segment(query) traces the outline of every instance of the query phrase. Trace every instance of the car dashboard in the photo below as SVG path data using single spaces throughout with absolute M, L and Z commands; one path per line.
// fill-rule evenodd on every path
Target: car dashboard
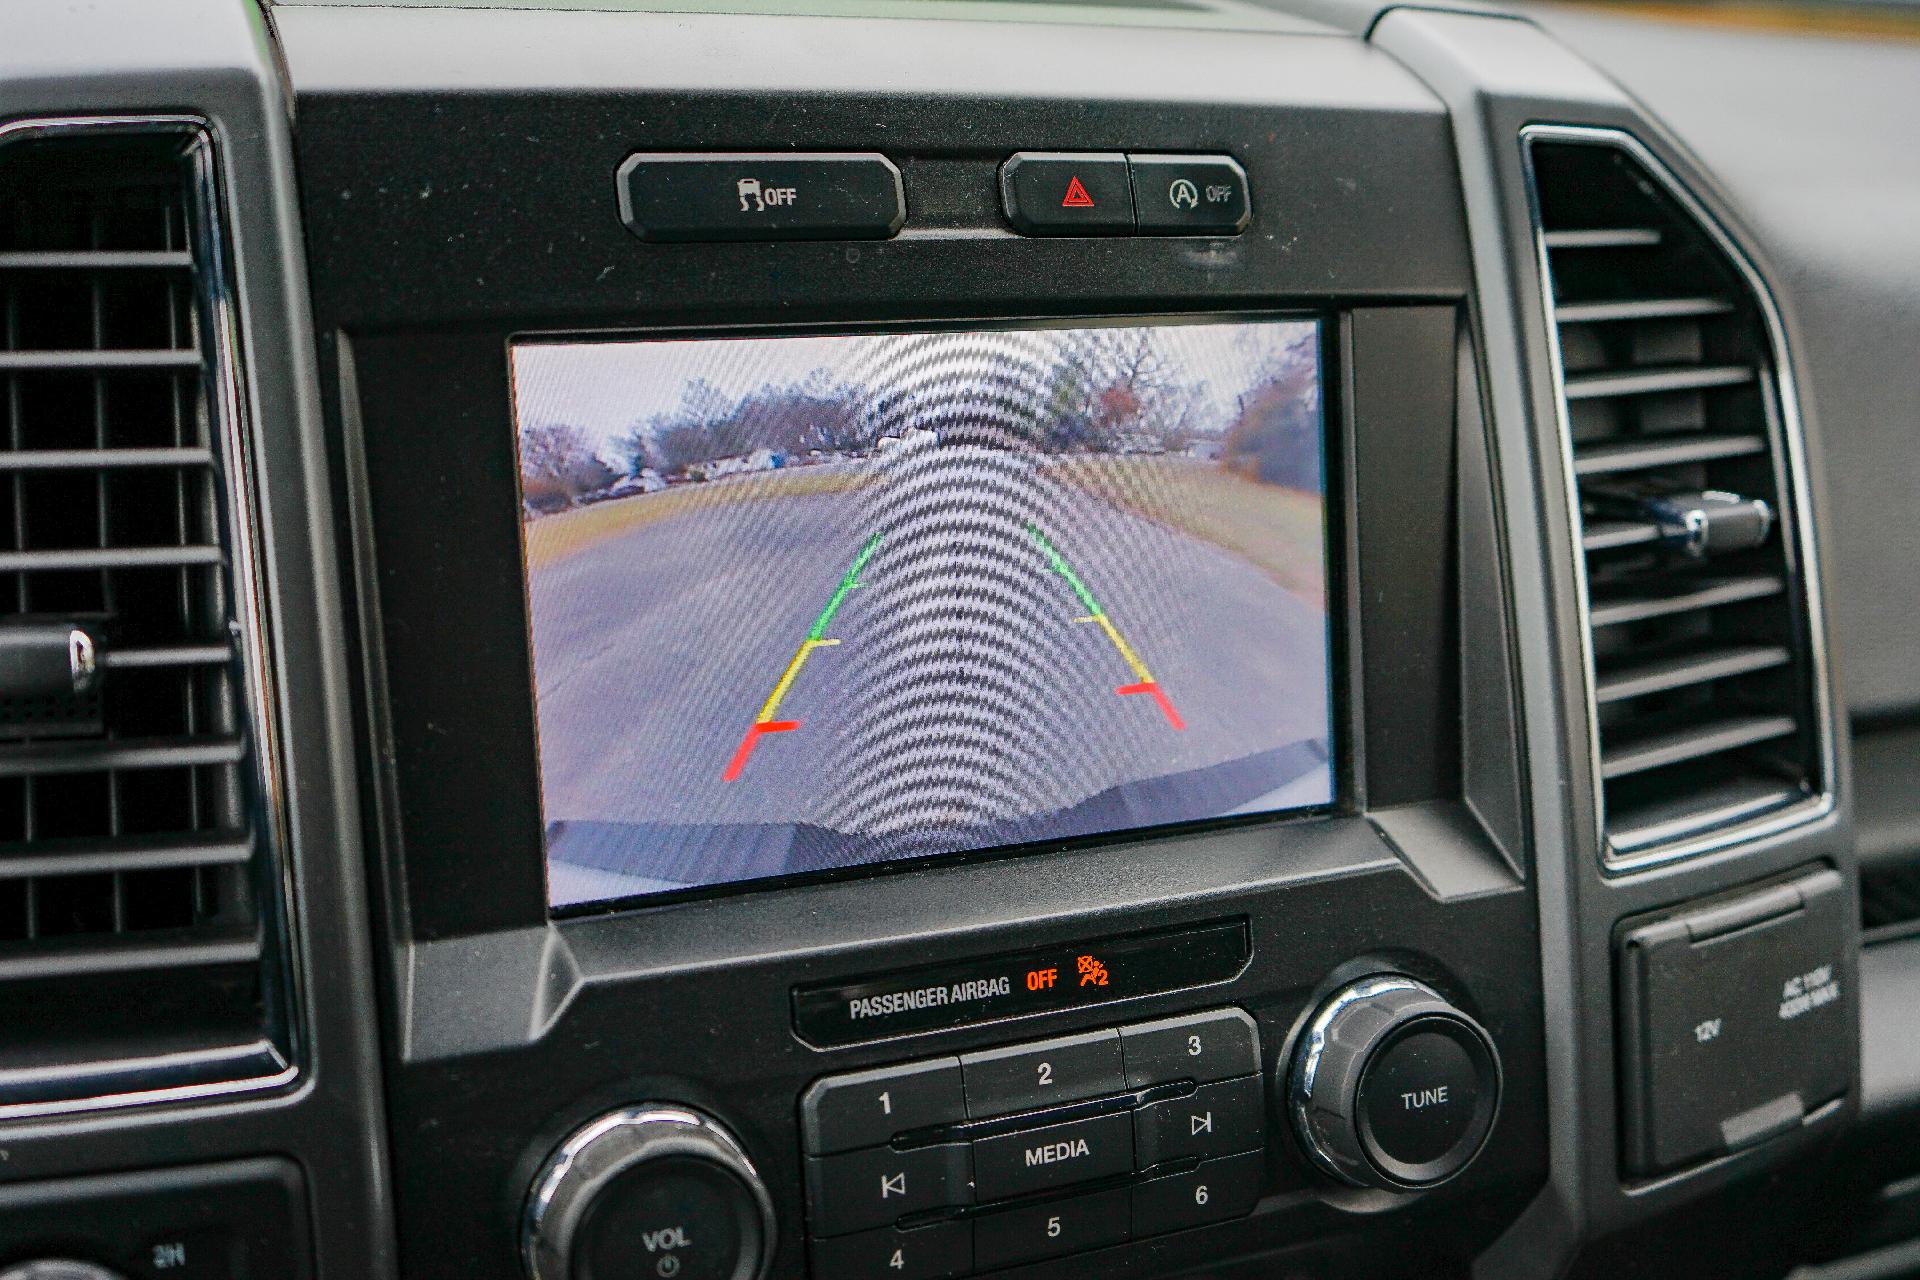
M 1594 10 L 1286 0 L 420 3 L 16 0 L 0 74 L 0 1280 L 906 1280 L 911 1277 L 1886 1277 L 1920 1274 L 1920 546 L 1916 536 L 1920 177 L 1905 125 L 1920 105 L 1920 45 Z

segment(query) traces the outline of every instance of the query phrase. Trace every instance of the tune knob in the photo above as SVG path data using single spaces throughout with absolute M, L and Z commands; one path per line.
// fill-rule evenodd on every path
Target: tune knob
M 1425 985 L 1403 976 L 1377 976 L 1347 987 L 1321 1007 L 1302 1036 L 1288 1081 L 1289 1109 L 1298 1137 L 1314 1161 L 1335 1177 L 1358 1186 L 1395 1190 L 1430 1188 L 1460 1173 L 1477 1156 L 1492 1129 L 1500 1097 L 1500 1068 L 1493 1044 L 1481 1026 Z
M 712 1118 L 678 1105 L 650 1103 L 606 1114 L 573 1133 L 550 1157 L 533 1183 L 524 1218 L 524 1257 L 530 1280 L 758 1280 L 764 1273 L 773 1247 L 774 1219 L 769 1194 L 738 1141 Z

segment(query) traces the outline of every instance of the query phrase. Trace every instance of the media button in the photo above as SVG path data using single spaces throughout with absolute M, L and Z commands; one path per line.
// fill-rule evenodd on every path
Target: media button
M 825 1157 L 809 1157 L 806 1162 L 811 1225 L 815 1236 L 841 1235 L 887 1225 L 910 1213 L 968 1203 L 972 1197 L 968 1145 L 953 1142 L 899 1152 L 888 1146 Z
M 826 1078 L 813 1083 L 801 1100 L 802 1129 L 806 1148 L 810 1154 L 826 1154 L 886 1143 L 895 1133 L 966 1119 L 966 1108 L 959 1058 L 948 1057 Z
M 1132 1236 L 1127 1188 L 1024 1207 L 981 1217 L 975 1221 L 975 1264 L 982 1272 L 1123 1243 Z
M 1150 234 L 1193 235 L 1238 235 L 1251 219 L 1247 177 L 1240 165 L 1229 156 L 1134 154 L 1128 155 L 1139 232 Z
M 975 1140 L 973 1150 L 976 1197 L 982 1201 L 1008 1198 L 1034 1191 L 1070 1185 L 1129 1172 L 1133 1167 L 1133 1132 L 1129 1113 L 1118 1113 Z
M 1133 197 L 1125 155 L 1115 153 L 1022 152 L 1003 163 L 1000 174 L 1001 192 L 1006 215 L 1017 231 L 1027 235 L 1095 235 L 1130 234 L 1135 228 Z
M 639 153 L 629 156 L 617 173 L 617 193 L 622 221 L 637 236 L 646 241 L 734 241 L 792 239 L 879 239 L 894 236 L 906 219 L 900 172 L 886 157 L 876 153 L 771 153 L 759 154 Z
M 961 1058 L 968 1111 L 974 1119 L 1002 1115 L 1120 1091 L 1125 1086 L 1118 1032 L 1107 1030 L 1059 1039 L 963 1054 Z
M 1124 1027 L 1120 1030 L 1127 1085 L 1130 1089 L 1189 1079 L 1202 1084 L 1258 1073 L 1260 1067 L 1257 1030 L 1253 1020 L 1241 1010 L 1227 1008 Z
M 1249 1077 L 1202 1086 L 1189 1097 L 1166 1100 L 1139 1109 L 1134 1112 L 1136 1160 L 1141 1169 L 1167 1161 L 1187 1157 L 1211 1158 L 1265 1147 L 1265 1113 L 1263 1092 L 1258 1077 Z

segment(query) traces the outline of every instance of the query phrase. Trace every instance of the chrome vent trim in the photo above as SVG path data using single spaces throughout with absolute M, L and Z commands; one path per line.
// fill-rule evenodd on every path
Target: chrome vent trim
M 47 840 L 5 851 L 8 876 L 134 873 L 161 867 L 246 868 L 253 897 L 251 926 L 153 946 L 75 947 L 72 955 L 0 961 L 0 981 L 10 972 L 88 974 L 143 970 L 142 953 L 164 956 L 162 970 L 178 961 L 257 966 L 262 1016 L 253 1033 L 189 1043 L 155 1034 L 151 1051 L 0 1069 L 0 1120 L 199 1101 L 282 1090 L 299 1080 L 305 1053 L 292 904 L 292 879 L 255 488 L 253 435 L 246 401 L 218 138 L 209 121 L 194 115 L 160 113 L 36 118 L 0 122 L 0 150 L 29 142 L 164 136 L 176 139 L 183 155 L 187 249 L 0 253 L 0 270 L 192 270 L 198 351 L 9 352 L 0 355 L 0 374 L 55 366 L 79 371 L 199 367 L 210 447 L 0 452 L 0 484 L 14 475 L 68 470 L 211 469 L 218 545 L 152 550 L 154 564 L 224 564 L 228 642 L 111 648 L 102 656 L 102 672 L 233 664 L 236 710 L 246 718 L 229 742 L 200 734 L 194 749 L 244 770 L 246 785 L 239 828 L 136 841 Z M 167 750 L 167 742 L 116 741 L 60 744 L 78 756 Z M 0 572 L 42 569 L 28 551 Z M 26 760 L 33 752 L 12 746 L 26 772 L 61 767 Z M 99 568 L 75 552 L 71 569 Z M 139 562 L 144 548 L 120 548 Z
M 1750 257 L 1668 167 L 1632 134 L 1613 128 L 1541 124 L 1521 129 L 1520 140 L 1547 340 L 1574 567 L 1587 716 L 1587 759 L 1593 792 L 1592 834 L 1607 871 L 1621 873 L 1708 854 L 1777 836 L 1826 817 L 1834 809 L 1835 743 L 1816 530 L 1809 505 L 1811 488 L 1791 362 L 1777 305 Z M 1623 695 L 1619 681 L 1606 690 L 1596 661 L 1595 628 L 1789 593 L 1799 599 L 1813 759 L 1808 784 L 1783 802 L 1779 788 L 1731 786 L 1711 807 L 1677 802 L 1671 814 L 1653 814 L 1638 825 L 1630 842 L 1609 834 L 1606 781 L 1624 767 L 1602 755 L 1601 694 Z M 1767 360 L 1756 370 L 1705 362 L 1680 369 L 1603 376 L 1567 374 L 1561 325 L 1719 316 L 1729 309 L 1724 299 L 1697 295 L 1558 305 L 1550 256 L 1554 250 L 1647 248 L 1659 244 L 1659 231 L 1641 227 L 1548 230 L 1544 221 L 1534 149 L 1543 143 L 1609 148 L 1628 157 L 1703 235 L 1744 286 L 1764 333 Z M 1662 531 L 1632 520 L 1589 520 L 1583 517 L 1581 479 L 1620 470 L 1746 456 L 1765 449 L 1773 453 L 1778 490 L 1789 498 L 1791 523 L 1780 529 L 1787 569 L 1785 574 L 1750 571 L 1703 579 L 1689 598 L 1651 596 L 1594 602 L 1587 564 L 1589 554 L 1656 542 Z M 1608 445 L 1576 455 L 1573 404 L 1580 398 L 1752 384 L 1757 376 L 1767 435 L 1699 434 L 1681 441 Z M 1771 646 L 1757 646 L 1708 669 L 1708 680 L 1777 664 Z M 1747 723 L 1727 724 L 1721 743 L 1759 742 L 1783 727 L 1754 716 Z M 1651 752 L 1638 765 L 1667 757 Z

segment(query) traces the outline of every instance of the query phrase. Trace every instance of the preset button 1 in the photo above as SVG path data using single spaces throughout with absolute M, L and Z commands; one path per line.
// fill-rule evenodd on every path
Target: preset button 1
M 811 1154 L 826 1154 L 885 1143 L 896 1133 L 965 1119 L 966 1109 L 959 1058 L 950 1057 L 831 1077 L 815 1082 L 801 1099 L 801 1116 L 806 1148 Z

